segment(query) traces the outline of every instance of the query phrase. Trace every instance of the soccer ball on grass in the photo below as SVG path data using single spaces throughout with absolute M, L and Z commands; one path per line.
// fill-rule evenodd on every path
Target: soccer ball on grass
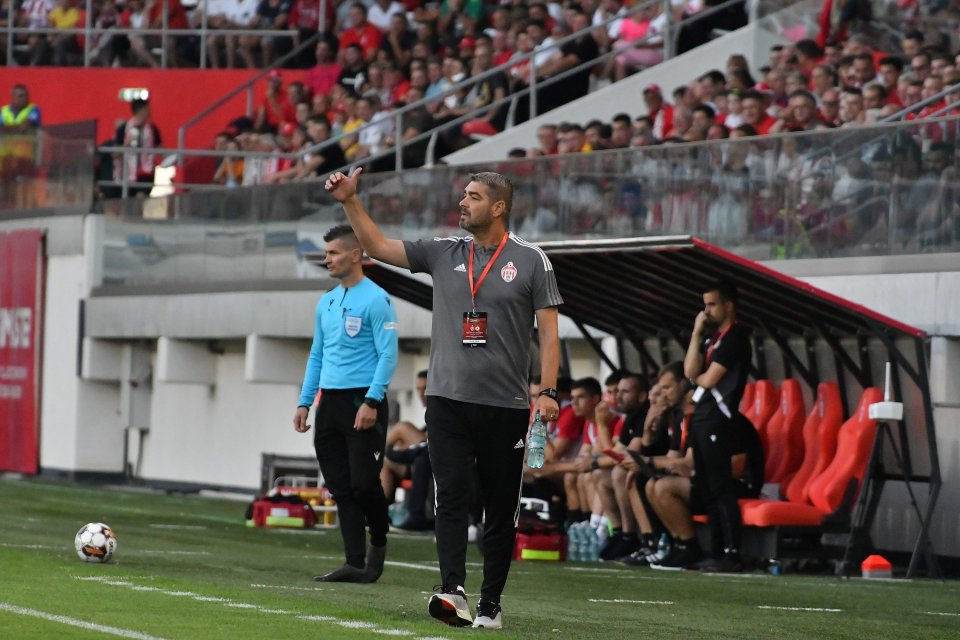
M 86 562 L 93 562 L 104 563 L 110 560 L 117 547 L 117 538 L 113 531 L 108 525 L 101 523 L 88 523 L 79 530 L 75 537 L 75 546 L 78 556 Z

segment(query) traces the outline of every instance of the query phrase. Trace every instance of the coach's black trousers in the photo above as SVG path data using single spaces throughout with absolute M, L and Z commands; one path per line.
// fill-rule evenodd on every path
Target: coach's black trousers
M 690 428 L 696 473 L 693 479 L 695 490 L 701 491 L 711 520 L 711 527 L 714 531 L 717 523 L 723 540 L 723 548 L 739 550 L 741 538 L 742 523 L 739 505 L 737 484 L 732 475 L 731 457 L 735 451 L 736 435 L 736 425 L 732 419 L 720 418 L 700 419 L 695 415 Z
M 380 480 L 380 471 L 383 463 L 388 415 L 387 401 L 380 404 L 376 424 L 372 428 L 360 431 L 354 429 L 354 422 L 367 388 L 323 390 L 317 411 L 314 444 L 321 472 L 337 506 L 338 519 L 347 561 L 353 562 L 366 556 L 366 537 L 365 526 L 369 526 L 372 542 L 381 547 L 389 527 L 386 501 Z
M 515 542 L 521 488 L 525 438 L 529 417 L 529 410 L 498 407 L 457 401 L 437 396 L 428 396 L 426 414 L 429 449 L 436 487 L 436 539 L 442 581 L 445 586 L 455 587 L 465 585 L 468 516 L 475 473 L 479 480 L 479 498 L 484 508 L 484 575 L 480 596 L 498 604 L 508 576 Z

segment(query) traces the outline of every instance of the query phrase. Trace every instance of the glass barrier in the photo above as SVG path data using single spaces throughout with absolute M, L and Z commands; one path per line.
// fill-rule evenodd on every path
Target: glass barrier
M 363 175 L 360 193 L 370 213 L 389 236 L 410 239 L 458 233 L 458 203 L 471 172 L 493 170 L 509 175 L 516 186 L 510 228 L 532 241 L 691 234 L 755 260 L 904 254 L 953 251 L 960 247 L 960 116 L 942 119 L 817 132 L 638 148 L 508 161 L 476 167 L 460 166 Z M 251 187 L 126 202 L 127 210 L 107 211 L 104 268 L 108 285 L 312 277 L 321 273 L 312 261 L 322 253 L 322 235 L 329 227 L 345 220 L 341 207 L 326 194 L 318 181 L 270 187 Z
M 89 206 L 93 200 L 95 143 L 95 121 L 90 121 L 50 126 L 35 131 L 8 133 L 0 133 L 0 216 L 31 208 L 46 208 L 70 205 Z

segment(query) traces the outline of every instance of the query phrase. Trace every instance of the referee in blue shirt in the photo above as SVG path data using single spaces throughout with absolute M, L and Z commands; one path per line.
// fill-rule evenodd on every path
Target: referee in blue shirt
M 375 582 L 383 572 L 389 522 L 386 502 L 380 479 L 389 409 L 384 394 L 396 368 L 398 345 L 395 310 L 386 292 L 364 276 L 361 263 L 363 251 L 350 226 L 342 225 L 330 229 L 324 237 L 326 253 L 325 264 L 331 276 L 341 283 L 322 297 L 316 306 L 314 338 L 307 363 L 298 407 L 294 419 L 295 430 L 308 432 L 307 415 L 319 388 L 321 395 L 315 418 L 314 446 L 323 477 L 336 503 L 346 562 L 341 568 L 316 577 L 316 581 L 367 583 Z M 366 550 L 366 526 L 370 529 L 370 545 Z

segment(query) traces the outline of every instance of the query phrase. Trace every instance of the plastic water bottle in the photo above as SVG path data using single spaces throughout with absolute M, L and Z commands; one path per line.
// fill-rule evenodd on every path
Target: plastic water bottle
M 588 530 L 588 560 L 592 562 L 598 562 L 600 558 L 600 551 L 601 543 L 596 529 L 589 527 Z
M 567 534 L 568 538 L 567 547 L 567 555 L 566 557 L 567 561 L 575 561 L 579 560 L 579 542 L 577 532 L 577 527 L 579 523 L 573 523 L 568 527 Z
M 527 465 L 531 468 L 537 469 L 542 468 L 544 461 L 544 451 L 546 443 L 546 428 L 544 424 L 541 420 L 539 410 L 534 415 L 534 421 L 528 438 L 527 449 Z

